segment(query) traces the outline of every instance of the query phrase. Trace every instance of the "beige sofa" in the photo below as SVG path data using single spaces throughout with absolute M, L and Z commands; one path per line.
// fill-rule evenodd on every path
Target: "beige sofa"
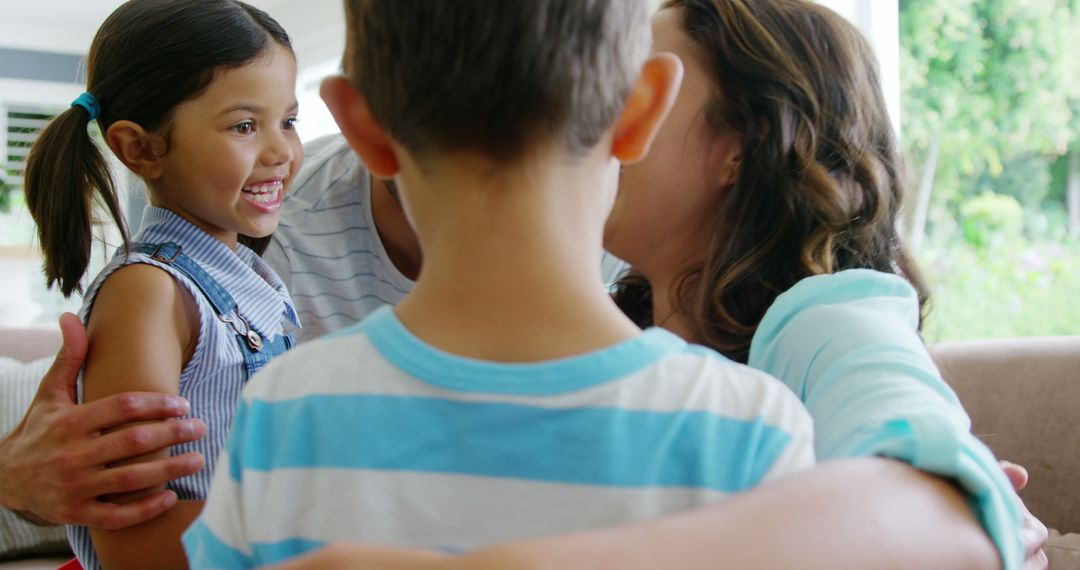
M 1026 465 L 1032 481 L 1022 495 L 1029 509 L 1050 527 L 1067 536 L 1055 536 L 1047 550 L 1053 570 L 1080 570 L 1080 336 L 1068 337 L 995 340 L 939 344 L 932 347 L 932 353 L 944 376 L 954 388 L 973 419 L 973 430 L 999 457 Z M 0 355 L 28 361 L 54 352 L 59 342 L 55 331 L 48 330 L 0 330 Z M 37 560 L 0 563 L 1 570 L 56 568 L 58 560 Z

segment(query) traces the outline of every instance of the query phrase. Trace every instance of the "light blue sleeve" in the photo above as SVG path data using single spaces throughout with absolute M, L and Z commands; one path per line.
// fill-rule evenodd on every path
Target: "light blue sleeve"
M 182 536 L 182 542 L 188 559 L 189 567 L 193 570 L 235 570 L 256 568 L 255 560 L 222 541 L 207 525 L 201 516 Z
M 243 498 L 240 494 L 241 487 L 242 457 L 237 451 L 243 444 L 249 415 L 245 401 L 240 401 L 228 440 L 215 472 L 211 489 L 201 514 L 183 534 L 181 539 L 191 570 L 235 570 L 255 568 L 258 562 L 247 539 L 247 533 L 243 523 Z
M 990 450 L 970 433 L 970 421 L 952 390 L 943 380 L 917 332 L 919 306 L 915 290 L 898 276 L 867 270 L 848 270 L 840 273 L 806 278 L 778 298 L 763 319 L 752 341 L 748 364 L 780 379 L 802 399 L 815 422 L 815 449 L 819 460 L 860 456 L 883 456 L 902 460 L 923 471 L 953 479 L 967 492 L 972 507 L 1000 552 L 1006 570 L 1022 568 L 1023 550 L 1020 540 L 1021 515 L 1015 493 Z

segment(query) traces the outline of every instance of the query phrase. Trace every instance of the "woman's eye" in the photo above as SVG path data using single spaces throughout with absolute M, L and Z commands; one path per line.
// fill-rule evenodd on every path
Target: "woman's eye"
M 298 119 L 295 117 L 291 117 L 282 122 L 282 127 L 287 130 L 294 130 Z
M 236 125 L 231 128 L 239 134 L 244 135 L 252 133 L 254 129 L 254 123 L 251 121 L 246 121 Z

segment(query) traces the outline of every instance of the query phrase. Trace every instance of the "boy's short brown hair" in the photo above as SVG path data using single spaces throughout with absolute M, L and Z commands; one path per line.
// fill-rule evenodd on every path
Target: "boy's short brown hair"
M 401 144 L 417 156 L 449 151 L 477 151 L 497 159 L 515 159 L 532 144 L 562 139 L 572 153 L 592 148 L 616 119 L 648 53 L 650 38 L 648 19 L 651 0 L 346 0 L 347 44 L 343 66 L 351 83 L 364 95 L 375 119 Z

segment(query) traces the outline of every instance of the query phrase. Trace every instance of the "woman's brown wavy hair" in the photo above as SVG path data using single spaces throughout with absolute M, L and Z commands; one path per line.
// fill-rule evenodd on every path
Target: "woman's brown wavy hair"
M 804 0 L 668 0 L 663 7 L 681 10 L 683 29 L 698 47 L 700 60 L 717 84 L 704 112 L 709 126 L 717 133 L 734 133 L 742 138 L 741 170 L 717 211 L 702 265 L 683 274 L 673 290 L 673 309 L 688 318 L 697 341 L 737 361 L 746 363 L 752 338 L 762 317 L 778 296 L 806 277 L 860 267 L 901 275 L 915 287 L 924 310 L 928 291 L 919 271 L 902 246 L 897 226 L 903 187 L 900 155 L 881 91 L 876 61 L 867 42 L 854 27 L 829 9 Z M 621 308 L 642 327 L 652 325 L 651 287 L 642 275 L 633 271 L 617 283 L 615 297 Z

